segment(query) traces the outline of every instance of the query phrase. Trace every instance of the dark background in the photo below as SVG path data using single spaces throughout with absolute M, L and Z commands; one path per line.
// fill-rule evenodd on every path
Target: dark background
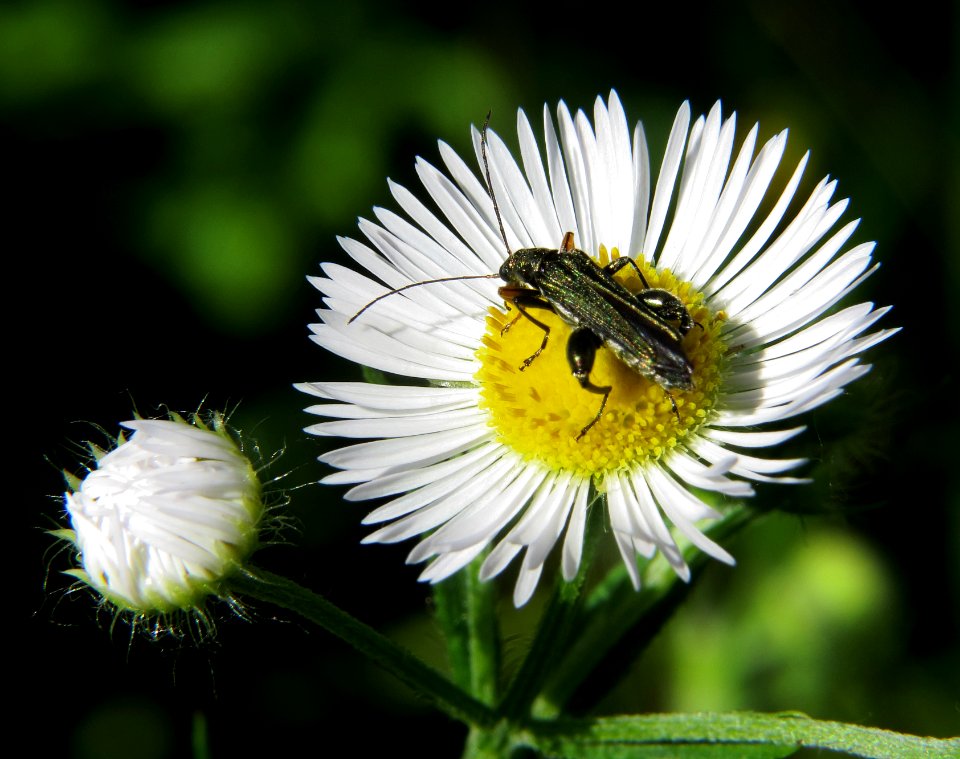
M 75 469 L 83 440 L 100 440 L 133 412 L 237 407 L 232 422 L 260 442 L 265 456 L 285 450 L 269 476 L 284 475 L 300 530 L 256 560 L 311 587 L 443 667 L 443 651 L 429 620 L 429 594 L 402 560 L 409 547 L 359 546 L 364 505 L 343 503 L 340 490 L 311 484 L 328 472 L 314 458 L 329 444 L 303 434 L 309 400 L 292 389 L 293 381 L 359 377 L 358 370 L 313 346 L 306 333 L 319 297 L 304 279 L 324 260 L 343 260 L 334 235 L 357 235 L 355 218 L 390 204 L 388 175 L 416 191 L 415 154 L 437 163 L 437 137 L 466 153 L 469 127 L 493 108 L 495 128 L 514 146 L 514 108 L 523 106 L 537 126 L 543 102 L 591 110 L 594 97 L 616 87 L 632 122 L 643 118 L 657 166 L 674 112 L 684 98 L 701 114 L 721 97 L 727 112 L 738 109 L 738 136 L 759 120 L 762 141 L 790 126 L 786 167 L 813 149 L 802 196 L 826 173 L 841 179 L 837 197 L 853 199 L 844 220 L 864 218 L 853 242 L 875 239 L 882 268 L 854 297 L 895 306 L 883 324 L 904 331 L 869 354 L 875 372 L 813 418 L 796 451 L 811 458 L 816 485 L 801 489 L 761 485 L 758 506 L 804 512 L 767 518 L 735 541 L 736 571 L 717 566 L 601 711 L 649 709 L 801 709 L 813 715 L 938 736 L 960 733 L 958 622 L 960 528 L 957 466 L 954 302 L 960 281 L 960 146 L 955 5 L 912 3 L 892 14 L 867 3 L 724 3 L 711 10 L 641 5 L 635 22 L 608 5 L 563 2 L 521 11 L 497 4 L 451 3 L 440 17 L 383 3 L 124 3 L 108 0 L 37 0 L 0 6 L 0 145 L 7 188 L 6 299 L 8 439 L 13 593 L 10 696 L 22 707 L 11 727 L 50 755 L 167 757 L 187 754 L 193 722 L 203 715 L 214 757 L 292 750 L 302 740 L 321 754 L 329 735 L 347 730 L 367 750 L 419 749 L 422 755 L 456 755 L 465 733 L 328 636 L 268 607 L 253 607 L 254 625 L 220 613 L 214 639 L 152 642 L 95 610 L 87 594 L 65 594 L 68 559 L 42 531 L 62 522 L 60 468 Z M 525 611 L 501 610 L 510 661 L 520 658 L 543 591 Z

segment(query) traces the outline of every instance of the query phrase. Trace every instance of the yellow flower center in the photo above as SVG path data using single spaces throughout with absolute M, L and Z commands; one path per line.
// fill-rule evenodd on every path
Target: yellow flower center
M 710 416 L 718 394 L 725 347 L 719 335 L 724 312 L 712 313 L 703 303 L 703 295 L 687 282 L 680 282 L 669 270 L 657 271 L 641 259 L 636 260 L 650 287 L 664 289 L 678 296 L 696 323 L 683 338 L 682 348 L 693 369 L 693 389 L 666 389 L 653 380 L 632 370 L 605 347 L 599 348 L 589 378 L 593 385 L 612 387 L 602 417 L 578 440 L 578 436 L 597 415 L 603 395 L 585 390 L 572 374 L 565 347 L 572 328 L 548 309 L 532 308 L 532 315 L 550 328 L 547 347 L 522 371 L 523 363 L 540 347 L 544 332 L 529 319 L 521 317 L 504 333 L 503 329 L 518 313 L 490 308 L 483 344 L 477 353 L 482 365 L 475 378 L 481 386 L 481 401 L 501 442 L 529 460 L 539 461 L 549 468 L 590 477 L 660 457 L 682 443 L 684 437 L 696 431 Z M 626 266 L 614 276 L 633 293 L 644 289 L 632 266 Z M 615 248 L 609 258 L 603 245 L 598 259 L 601 266 L 620 255 Z

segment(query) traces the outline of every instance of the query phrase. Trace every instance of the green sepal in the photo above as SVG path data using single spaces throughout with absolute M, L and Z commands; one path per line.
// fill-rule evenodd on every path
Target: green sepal
M 72 544 L 76 545 L 76 533 L 73 529 L 67 528 L 59 528 L 61 529 L 50 530 L 46 531 L 48 535 L 58 539 L 66 541 Z

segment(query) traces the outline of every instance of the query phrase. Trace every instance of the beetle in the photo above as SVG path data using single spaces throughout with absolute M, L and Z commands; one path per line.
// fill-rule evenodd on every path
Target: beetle
M 597 414 L 577 435 L 580 440 L 602 417 L 612 386 L 597 386 L 589 380 L 597 349 L 604 346 L 629 368 L 655 382 L 666 390 L 674 388 L 688 390 L 693 387 L 693 368 L 683 349 L 682 340 L 695 323 L 680 299 L 669 291 L 649 287 L 635 259 L 621 256 L 602 268 L 584 251 L 574 248 L 573 233 L 567 232 L 559 249 L 535 248 L 516 250 L 501 266 L 499 276 L 507 284 L 498 290 L 501 297 L 518 311 L 517 316 L 503 327 L 503 334 L 523 316 L 544 331 L 540 347 L 524 361 L 519 370 L 525 369 L 546 349 L 551 329 L 527 311 L 530 307 L 551 310 L 573 328 L 567 342 L 567 359 L 573 376 L 585 390 L 603 396 Z M 614 274 L 632 264 L 645 289 L 635 294 L 615 279 Z M 678 414 L 675 400 L 668 393 L 674 412 Z
M 526 318 L 543 331 L 541 345 L 519 367 L 520 372 L 526 370 L 546 348 L 550 338 L 550 327 L 530 313 L 528 309 L 543 309 L 553 312 L 573 328 L 565 346 L 571 373 L 584 389 L 602 397 L 597 413 L 575 438 L 581 440 L 603 415 L 612 386 L 594 384 L 590 379 L 597 349 L 604 346 L 629 368 L 663 387 L 679 419 L 677 406 L 669 389 L 689 390 L 693 388 L 693 367 L 683 348 L 682 339 L 696 325 L 680 298 L 667 290 L 649 287 L 636 261 L 630 257 L 620 257 L 602 267 L 585 252 L 575 247 L 573 233 L 567 231 L 559 248 L 527 248 L 511 251 L 493 189 L 487 153 L 488 114 L 482 133 L 481 150 L 485 180 L 508 257 L 496 274 L 454 276 L 417 282 L 389 291 L 367 304 L 350 319 L 349 324 L 382 299 L 414 287 L 433 283 L 485 278 L 500 278 L 504 283 L 497 292 L 518 314 L 500 329 L 503 335 L 521 318 Z M 613 276 L 629 264 L 633 267 L 645 289 L 633 294 Z

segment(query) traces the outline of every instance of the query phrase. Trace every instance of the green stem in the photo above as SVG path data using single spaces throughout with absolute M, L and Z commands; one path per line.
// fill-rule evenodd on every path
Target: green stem
M 538 625 L 537 634 L 520 668 L 515 676 L 497 712 L 509 720 L 520 720 L 528 715 L 530 707 L 547 678 L 563 655 L 570 636 L 571 624 L 576 615 L 582 582 L 582 576 L 569 583 L 559 578 L 554 594 Z
M 489 727 L 497 720 L 491 710 L 456 686 L 438 672 L 425 664 L 411 653 L 367 625 L 354 618 L 319 595 L 287 579 L 261 569 L 251 567 L 229 579 L 230 590 L 288 609 L 322 627 L 380 665 L 447 714 L 470 725 Z
M 479 582 L 478 571 L 482 560 L 478 559 L 464 570 L 433 587 L 437 621 L 442 630 L 447 643 L 448 653 L 455 682 L 485 704 L 490 705 L 496 701 L 499 678 L 499 638 L 495 606 L 496 598 L 495 584 Z
M 580 602 L 584 581 L 595 551 L 599 522 L 605 509 L 593 504 L 590 511 L 584 543 L 584 550 L 578 574 L 570 583 L 557 576 L 553 597 L 538 624 L 536 636 L 498 709 L 498 713 L 507 719 L 515 721 L 526 719 L 537 696 L 560 662 L 568 656 L 568 646 L 581 611 Z
M 578 635 L 564 656 L 552 670 L 550 678 L 534 706 L 534 715 L 543 718 L 555 717 L 565 710 L 574 694 L 581 691 L 576 711 L 589 709 L 596 694 L 603 695 L 653 639 L 686 595 L 690 585 L 683 583 L 662 556 L 657 556 L 649 565 L 644 576 L 644 587 L 639 593 L 634 591 L 624 567 L 618 565 L 584 600 L 581 617 L 583 622 Z M 740 530 L 757 514 L 741 504 L 732 509 L 706 532 L 714 540 L 726 538 Z M 710 560 L 706 554 L 691 546 L 685 556 L 694 579 Z
M 472 728 L 465 744 L 461 759 L 504 759 L 513 756 L 515 749 L 519 746 L 507 723 L 501 723 L 491 729 L 484 729 Z

